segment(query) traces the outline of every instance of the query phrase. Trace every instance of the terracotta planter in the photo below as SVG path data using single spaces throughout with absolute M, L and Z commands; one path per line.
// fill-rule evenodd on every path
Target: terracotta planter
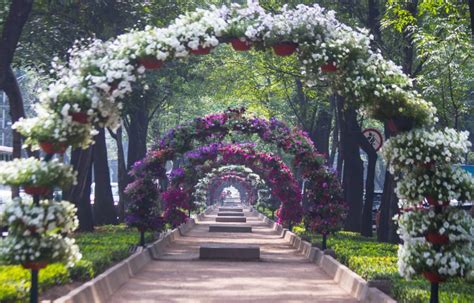
M 251 42 L 244 40 L 243 41 L 239 38 L 234 38 L 230 40 L 232 46 L 235 51 L 247 51 L 251 49 Z
M 449 237 L 446 235 L 442 235 L 436 232 L 429 232 L 425 237 L 427 241 L 433 244 L 442 245 L 449 243 Z
M 68 146 L 66 143 L 56 143 L 44 142 L 40 142 L 39 145 L 42 150 L 47 154 L 64 154 Z
M 428 203 L 432 206 L 445 206 L 449 205 L 449 201 L 444 201 L 440 204 L 438 200 L 437 199 L 430 196 L 427 196 L 426 199 Z
M 161 68 L 164 62 L 152 56 L 145 56 L 147 57 L 138 58 L 137 61 L 138 64 L 143 66 L 147 69 L 152 70 Z
M 433 272 L 424 272 L 422 273 L 426 280 L 427 279 L 429 282 L 434 283 L 440 283 L 446 281 L 446 278 L 442 276 L 437 273 Z
M 190 52 L 195 55 L 206 55 L 210 53 L 212 49 L 212 47 L 203 47 L 199 46 L 198 49 L 191 49 Z
M 328 63 L 321 66 L 322 73 L 323 72 L 328 73 L 332 73 L 337 71 L 337 67 L 332 63 Z
M 293 42 L 282 42 L 272 46 L 273 49 L 275 54 L 279 56 L 289 56 L 293 54 L 296 50 L 298 46 L 298 44 Z
M 85 124 L 89 123 L 88 118 L 88 117 L 87 113 L 81 112 L 70 112 L 69 114 L 72 118 L 73 121 L 78 123 Z
M 24 186 L 24 192 L 30 195 L 36 195 L 45 196 L 51 193 L 51 189 L 49 187 L 43 186 Z
M 40 270 L 40 269 L 44 268 L 49 264 L 46 262 L 39 261 L 35 262 L 26 262 L 21 265 L 26 269 Z

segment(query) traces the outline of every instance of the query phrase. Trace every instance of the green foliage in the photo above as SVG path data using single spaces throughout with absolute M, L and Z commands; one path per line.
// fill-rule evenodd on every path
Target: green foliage
M 422 303 L 429 302 L 430 290 L 430 284 L 423 280 L 406 281 L 400 278 L 392 280 L 392 291 L 394 295 L 400 303 Z M 440 302 L 445 303 L 470 303 L 474 302 L 474 285 L 471 283 L 467 283 L 460 280 L 440 284 L 439 297 Z
M 114 226 L 113 225 L 98 227 L 95 233 L 80 233 L 75 236 L 76 241 L 83 255 L 83 259 L 77 263 L 73 268 L 68 268 L 61 264 L 52 264 L 41 270 L 39 276 L 39 284 L 41 291 L 55 285 L 60 285 L 68 283 L 72 281 L 84 281 L 93 278 L 115 263 L 127 257 L 130 253 L 129 249 L 131 245 L 137 244 L 139 240 L 139 234 L 136 230 L 128 229 L 125 225 Z M 30 284 L 30 272 L 24 269 L 20 266 L 0 266 L 0 302 L 15 302 L 27 300 Z M 146 240 L 148 243 L 154 240 L 153 235 L 147 233 Z
M 327 243 L 328 247 L 334 250 L 337 259 L 366 280 L 383 279 L 390 279 L 392 286 L 392 297 L 396 298 L 398 302 L 405 303 L 423 303 L 429 301 L 430 285 L 427 281 L 420 277 L 412 281 L 407 281 L 398 275 L 397 254 L 398 245 L 376 242 L 374 238 L 361 237 L 358 233 L 348 232 L 339 232 L 328 238 Z M 473 281 L 467 281 L 459 279 L 452 279 L 447 282 L 440 285 L 440 302 L 445 303 L 467 303 L 474 302 L 474 285 Z M 308 236 L 303 226 L 296 226 L 293 230 L 296 234 Z M 321 243 L 321 237 L 312 235 L 312 243 Z

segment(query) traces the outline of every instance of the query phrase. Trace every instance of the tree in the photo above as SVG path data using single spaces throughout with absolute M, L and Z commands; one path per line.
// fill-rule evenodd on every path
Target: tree
M 33 0 L 13 0 L 10 5 L 8 11 L 4 24 L 2 21 L 2 32 L 0 40 L 0 90 L 4 90 L 8 97 L 11 119 L 13 123 L 25 116 L 22 95 L 14 72 L 12 68 L 12 64 L 21 34 L 32 8 Z M 13 158 L 17 158 L 21 157 L 21 150 L 22 142 L 21 137 L 15 130 L 13 133 Z M 18 190 L 14 190 L 12 196 L 18 196 Z M 5 2 L 3 7 L 8 7 Z

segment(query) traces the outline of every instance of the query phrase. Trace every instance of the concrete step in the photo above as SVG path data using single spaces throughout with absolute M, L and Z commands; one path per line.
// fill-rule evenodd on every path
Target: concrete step
M 218 232 L 237 233 L 251 233 L 252 231 L 252 227 L 250 226 L 230 225 L 209 225 L 209 232 Z
M 242 212 L 220 212 L 216 215 L 221 216 L 236 216 L 241 217 L 239 216 L 244 216 L 244 213 Z
M 241 208 L 227 208 L 221 207 L 217 210 L 219 210 L 219 212 L 227 211 L 232 212 L 243 212 L 243 209 Z
M 250 261 L 254 261 L 259 260 L 260 256 L 260 247 L 255 245 L 239 244 L 206 244 L 199 247 L 199 258 L 205 260 L 223 259 L 227 260 Z
M 219 216 L 215 218 L 216 223 L 217 222 L 247 222 L 246 219 L 246 217 L 224 217 L 226 216 L 220 217 Z

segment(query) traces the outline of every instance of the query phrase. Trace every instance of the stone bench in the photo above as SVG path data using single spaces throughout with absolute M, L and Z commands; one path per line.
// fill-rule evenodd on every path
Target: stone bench
M 229 225 L 228 225 L 209 225 L 209 232 L 219 232 L 238 233 L 251 233 L 252 231 L 252 227 L 250 226 Z
M 215 218 L 216 223 L 217 222 L 247 222 L 246 219 L 246 217 L 224 217 L 226 216 L 220 217 L 219 216 Z
M 217 210 L 219 210 L 219 212 L 225 211 L 234 212 L 243 212 L 243 209 L 241 208 L 227 208 L 221 207 Z
M 233 216 L 237 217 L 244 216 L 244 213 L 242 212 L 220 212 L 216 215 L 219 216 Z
M 199 258 L 205 260 L 225 259 L 226 260 L 251 261 L 260 260 L 260 247 L 255 245 L 237 244 L 207 244 L 200 246 L 199 252 Z

